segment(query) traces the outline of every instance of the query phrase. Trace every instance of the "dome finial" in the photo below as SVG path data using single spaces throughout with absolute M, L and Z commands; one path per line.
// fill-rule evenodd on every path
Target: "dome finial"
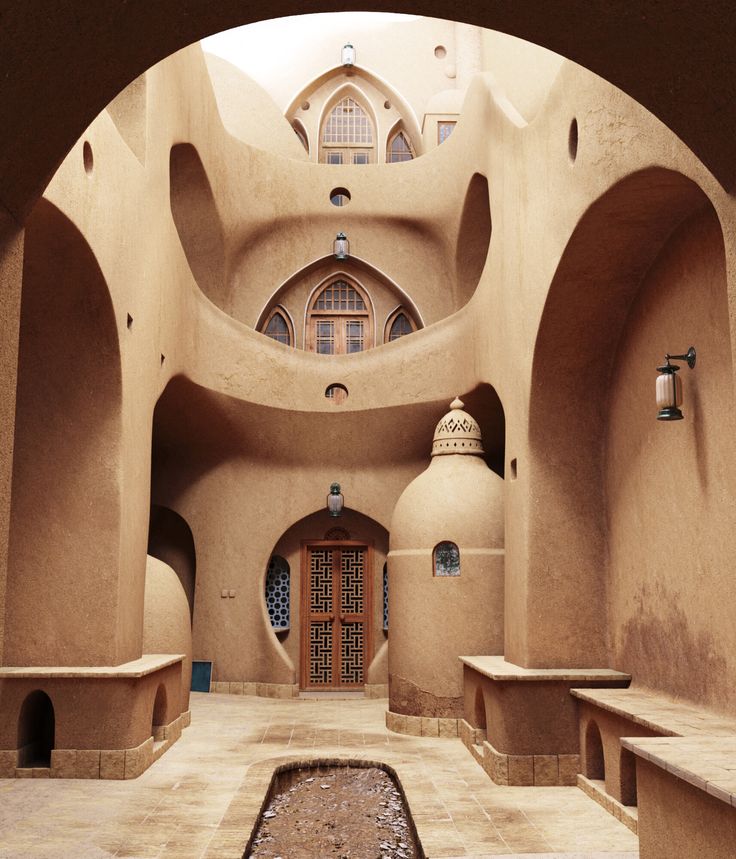
M 480 428 L 476 420 L 469 414 L 463 410 L 464 404 L 457 396 L 450 405 L 450 410 L 437 425 L 433 439 L 432 456 L 447 454 L 461 454 L 484 455 Z

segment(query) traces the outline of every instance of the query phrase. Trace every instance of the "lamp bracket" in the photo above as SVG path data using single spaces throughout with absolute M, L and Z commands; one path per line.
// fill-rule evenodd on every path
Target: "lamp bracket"
M 696 349 L 691 345 L 685 354 L 677 355 L 666 354 L 665 359 L 669 365 L 670 360 L 682 361 L 686 362 L 690 369 L 693 369 L 696 363 Z

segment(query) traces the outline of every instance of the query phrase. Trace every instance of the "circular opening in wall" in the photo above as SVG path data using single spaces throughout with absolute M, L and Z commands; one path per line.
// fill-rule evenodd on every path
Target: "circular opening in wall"
M 573 164 L 576 160 L 578 148 L 578 126 L 577 119 L 573 118 L 570 124 L 568 139 L 568 150 L 570 159 Z
M 434 54 L 437 59 L 444 59 L 447 53 L 445 46 L 441 45 L 437 45 L 434 49 Z
M 330 202 L 335 206 L 346 206 L 351 199 L 351 193 L 345 188 L 334 188 L 330 193 Z
M 391 108 L 391 104 L 389 100 L 386 100 L 384 103 L 384 107 L 386 110 L 390 110 Z
M 83 163 L 86 174 L 89 175 L 93 172 L 94 160 L 92 148 L 89 142 L 85 141 L 83 145 Z
M 308 100 L 303 102 L 302 101 L 301 108 L 304 112 L 305 111 L 309 110 L 310 106 L 310 102 Z
M 348 390 L 344 385 L 337 383 L 328 386 L 325 391 L 325 397 L 335 405 L 340 405 L 348 398 Z

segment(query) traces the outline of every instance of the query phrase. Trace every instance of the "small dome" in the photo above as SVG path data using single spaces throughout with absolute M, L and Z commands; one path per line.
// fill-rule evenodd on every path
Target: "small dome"
M 438 423 L 434 434 L 432 450 L 432 456 L 451 454 L 464 454 L 483 455 L 483 451 L 481 432 L 479 425 L 473 417 L 463 410 L 464 403 L 457 397 L 450 405 L 450 410 Z

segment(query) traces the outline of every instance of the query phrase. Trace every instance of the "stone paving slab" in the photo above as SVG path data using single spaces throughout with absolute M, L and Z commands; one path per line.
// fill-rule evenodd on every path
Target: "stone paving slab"
M 504 787 L 493 784 L 459 740 L 396 735 L 384 728 L 386 701 L 371 699 L 341 700 L 283 699 L 196 693 L 192 694 L 192 723 L 178 742 L 140 777 L 129 781 L 97 781 L 18 779 L 0 781 L 0 859 L 101 859 L 114 856 L 132 859 L 199 859 L 203 856 L 238 859 L 251 832 L 227 826 L 226 814 L 245 785 L 250 767 L 267 759 L 291 756 L 307 759 L 334 756 L 393 760 L 401 762 L 401 778 L 428 857 L 476 857 L 527 855 L 581 857 L 605 856 L 609 859 L 630 859 L 638 854 L 637 837 L 575 787 Z

